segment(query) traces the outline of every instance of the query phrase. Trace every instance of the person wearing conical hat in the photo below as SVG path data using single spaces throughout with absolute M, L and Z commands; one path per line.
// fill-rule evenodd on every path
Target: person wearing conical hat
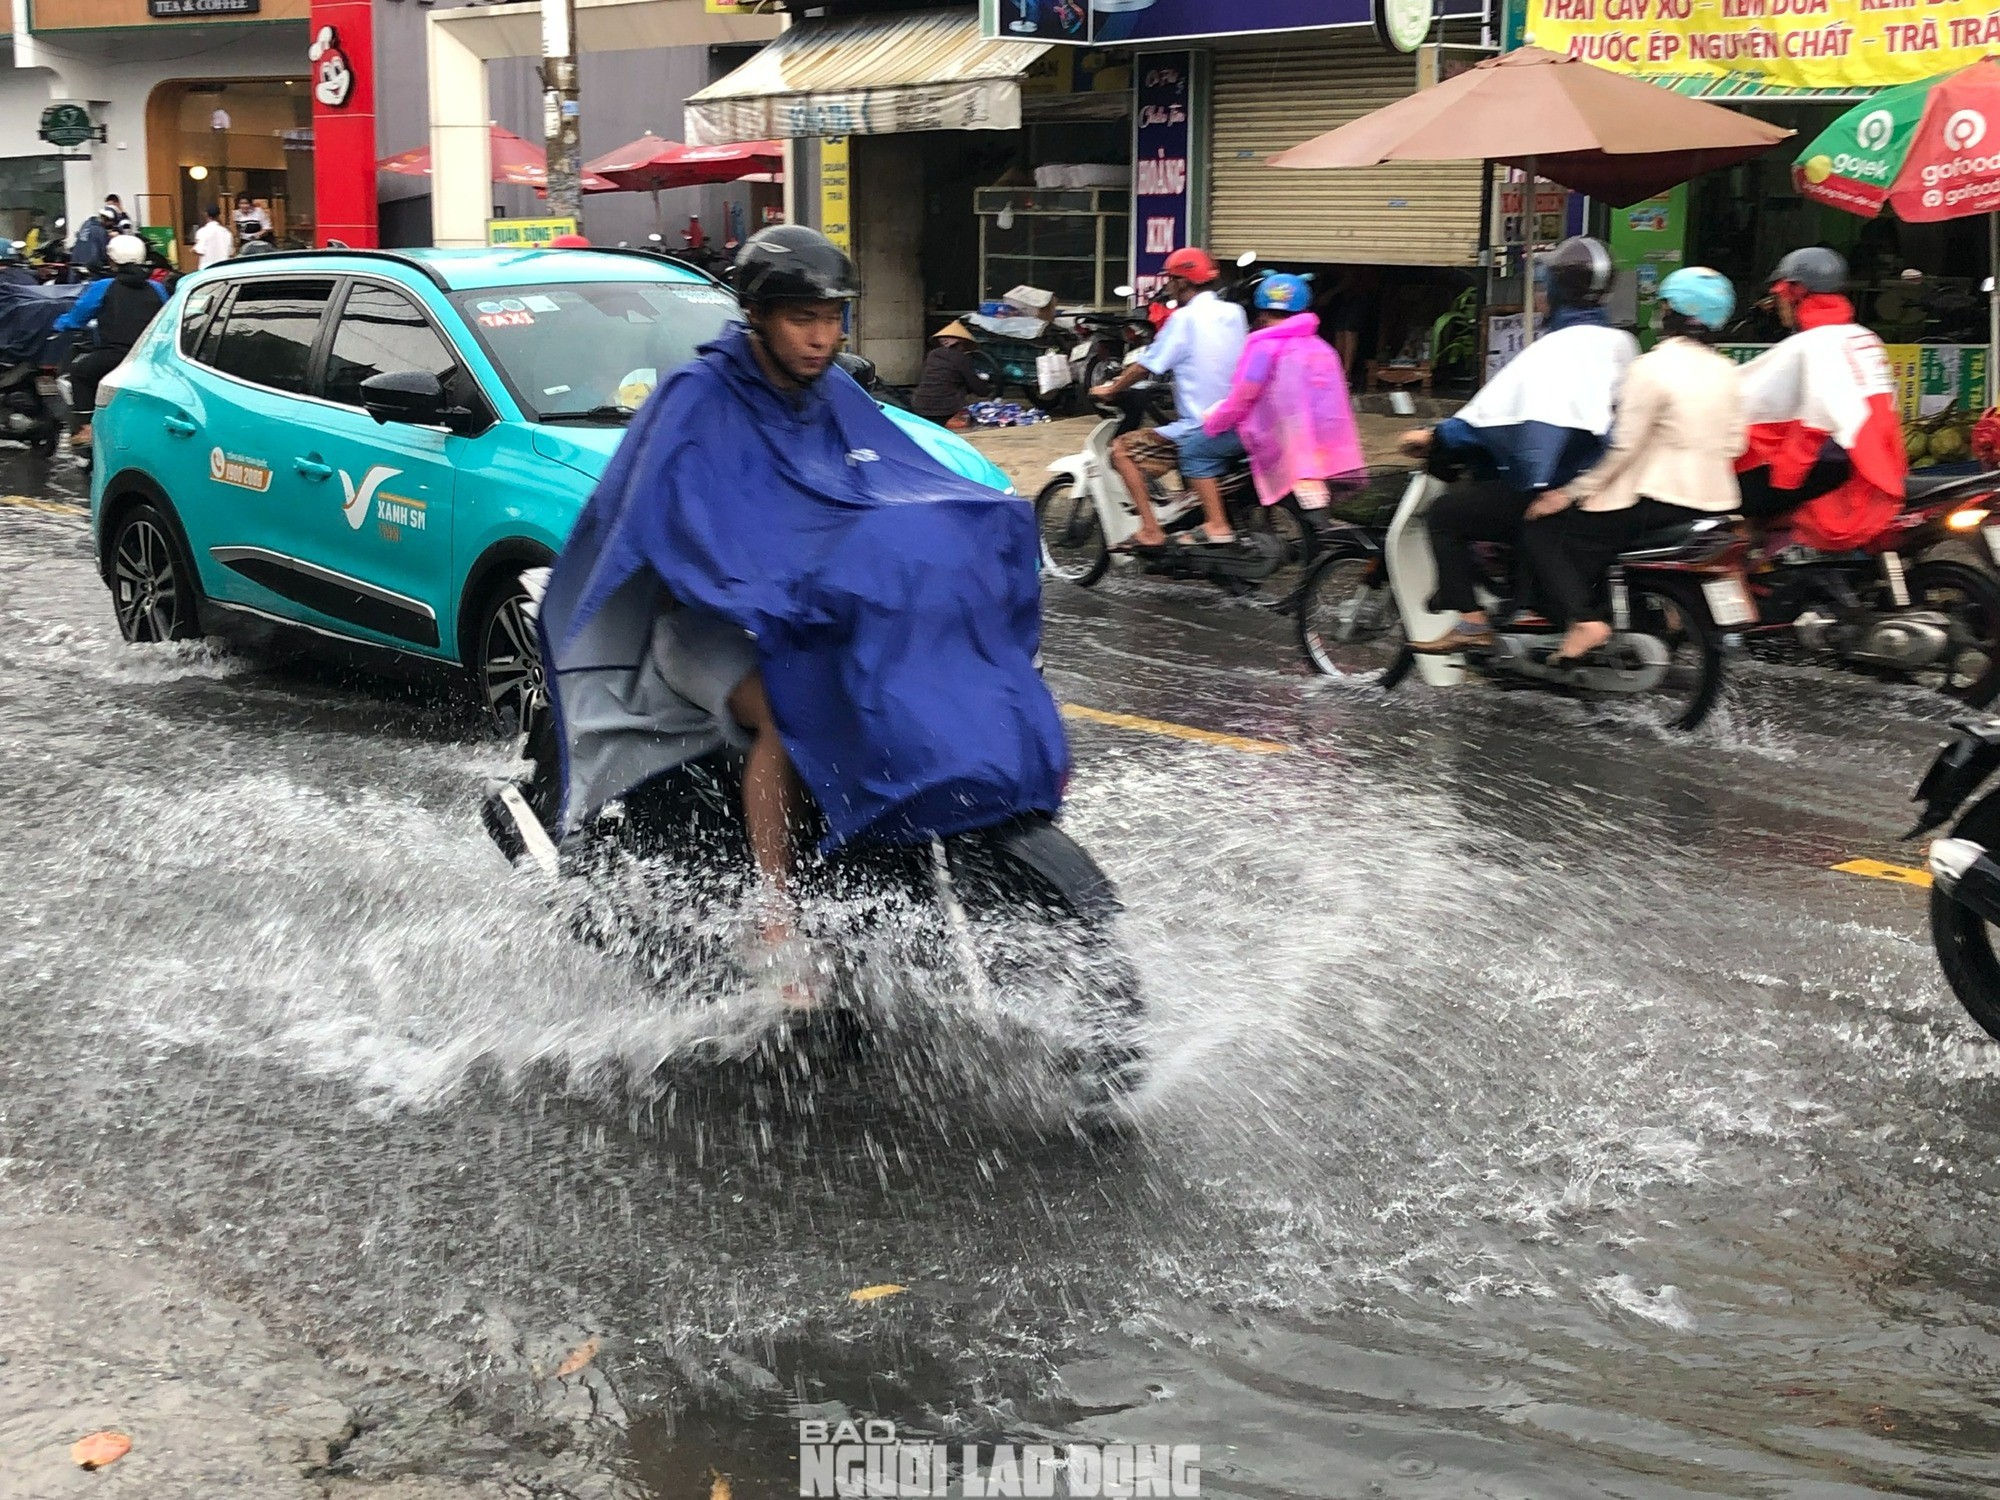
M 990 398 L 995 393 L 991 377 L 971 356 L 977 340 L 964 323 L 954 320 L 938 332 L 925 359 L 917 386 L 912 392 L 911 405 L 918 414 L 958 431 L 973 425 L 967 409 L 972 403 Z

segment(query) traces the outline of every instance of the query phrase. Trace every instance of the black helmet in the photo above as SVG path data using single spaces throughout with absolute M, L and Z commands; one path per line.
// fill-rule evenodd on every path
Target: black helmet
M 1543 258 L 1551 307 L 1587 307 L 1600 305 L 1611 286 L 1615 269 L 1608 249 L 1598 240 L 1585 236 L 1576 236 L 1564 240 Z
M 1815 246 L 1795 250 L 1784 256 L 1769 278 L 1770 285 L 1791 282 L 1803 287 L 1806 292 L 1818 294 L 1837 293 L 1843 290 L 1849 279 L 1849 268 L 1844 258 L 1834 250 Z
M 774 301 L 812 301 L 851 300 L 860 295 L 856 271 L 850 257 L 821 232 L 803 225 L 778 225 L 761 231 L 746 242 L 735 261 L 734 284 L 743 303 L 754 305 Z

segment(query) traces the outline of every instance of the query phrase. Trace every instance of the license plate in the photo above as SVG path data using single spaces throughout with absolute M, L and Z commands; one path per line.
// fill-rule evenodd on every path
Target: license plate
M 1726 577 L 1704 581 L 1702 588 L 1715 624 L 1726 627 L 1748 624 L 1756 620 L 1757 612 L 1744 583 L 1738 578 Z
M 44 397 L 59 395 L 59 386 L 57 378 L 52 376 L 38 376 L 36 382 L 36 388 L 39 394 Z

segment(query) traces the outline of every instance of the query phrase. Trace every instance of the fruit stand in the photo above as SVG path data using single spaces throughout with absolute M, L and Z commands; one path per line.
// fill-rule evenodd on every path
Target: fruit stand
M 1885 349 L 1897 380 L 1899 409 L 1912 469 L 1971 461 L 1970 428 L 1987 406 L 1988 347 L 1983 344 L 1886 344 Z M 1726 344 L 1719 351 L 1740 363 L 1747 363 L 1772 346 L 1765 344 Z

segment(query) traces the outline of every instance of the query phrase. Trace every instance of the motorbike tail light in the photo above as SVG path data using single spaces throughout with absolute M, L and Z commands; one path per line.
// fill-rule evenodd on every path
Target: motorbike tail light
M 1969 506 L 1952 511 L 1946 518 L 1946 523 L 1949 528 L 1960 531 L 1969 531 L 1977 528 L 1986 521 L 1991 513 L 1989 509 L 1981 506 Z

